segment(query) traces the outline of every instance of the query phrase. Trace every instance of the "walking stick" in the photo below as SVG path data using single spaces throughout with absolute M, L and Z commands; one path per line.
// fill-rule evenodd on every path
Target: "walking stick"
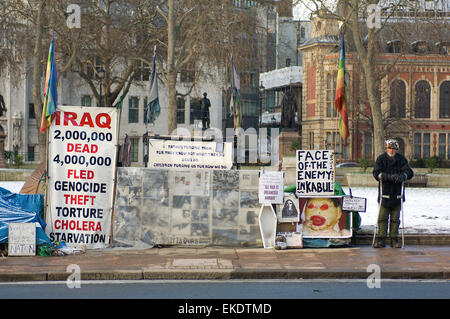
M 401 226 L 402 244 L 402 248 L 404 248 L 404 230 L 405 226 L 404 221 L 403 202 L 404 194 L 405 190 L 405 186 L 404 182 L 402 182 L 401 197 L 401 207 L 400 212 L 402 220 L 401 222 L 402 228 Z
M 378 212 L 378 216 L 379 216 L 381 208 L 382 194 L 382 183 L 380 179 L 379 183 L 379 187 L 378 185 L 379 191 L 379 199 Z M 378 229 L 378 222 L 376 222 L 374 229 L 372 245 L 372 248 L 374 245 L 376 236 Z

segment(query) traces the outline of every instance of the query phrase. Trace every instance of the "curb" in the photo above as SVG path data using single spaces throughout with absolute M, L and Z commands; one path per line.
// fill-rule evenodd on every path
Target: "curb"
M 81 274 L 81 281 L 86 280 L 92 281 L 99 280 L 208 280 L 258 280 L 271 279 L 275 280 L 280 279 L 290 280 L 313 279 L 341 279 L 354 280 L 361 279 L 366 280 L 370 276 L 370 272 L 363 271 L 331 270 L 333 271 L 315 270 L 268 270 L 252 269 L 218 270 L 211 271 L 189 269 L 185 271 L 179 270 L 174 271 L 170 270 L 146 271 L 121 271 L 87 272 Z M 72 273 L 58 273 L 38 273 L 32 274 L 26 273 L 0 274 L 0 282 L 51 281 L 66 281 Z M 381 279 L 421 279 L 450 280 L 450 273 L 443 271 L 433 271 L 429 272 L 419 271 L 381 271 Z

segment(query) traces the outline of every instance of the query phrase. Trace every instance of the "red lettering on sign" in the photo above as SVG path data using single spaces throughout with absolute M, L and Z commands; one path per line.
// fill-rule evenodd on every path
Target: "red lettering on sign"
M 93 179 L 94 177 L 94 171 L 90 170 L 81 170 L 77 171 L 76 169 L 68 169 L 67 177 L 69 178 L 80 179 Z
M 90 145 L 89 144 L 71 143 L 67 143 L 67 152 L 89 153 L 96 153 L 98 150 L 98 145 L 94 144 Z

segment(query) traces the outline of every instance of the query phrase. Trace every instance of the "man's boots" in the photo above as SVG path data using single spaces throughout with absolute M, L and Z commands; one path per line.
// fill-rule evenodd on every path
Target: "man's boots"
M 391 238 L 391 247 L 394 248 L 401 248 L 402 246 L 399 242 L 397 238 Z
M 385 237 L 379 237 L 376 242 L 375 242 L 373 247 L 376 248 L 384 248 L 385 246 Z

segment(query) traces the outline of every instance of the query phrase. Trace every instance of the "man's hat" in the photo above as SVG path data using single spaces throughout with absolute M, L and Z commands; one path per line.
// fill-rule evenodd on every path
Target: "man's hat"
M 399 145 L 397 141 L 394 139 L 389 139 L 385 141 L 385 147 L 388 148 L 394 149 L 398 150 L 399 149 Z

